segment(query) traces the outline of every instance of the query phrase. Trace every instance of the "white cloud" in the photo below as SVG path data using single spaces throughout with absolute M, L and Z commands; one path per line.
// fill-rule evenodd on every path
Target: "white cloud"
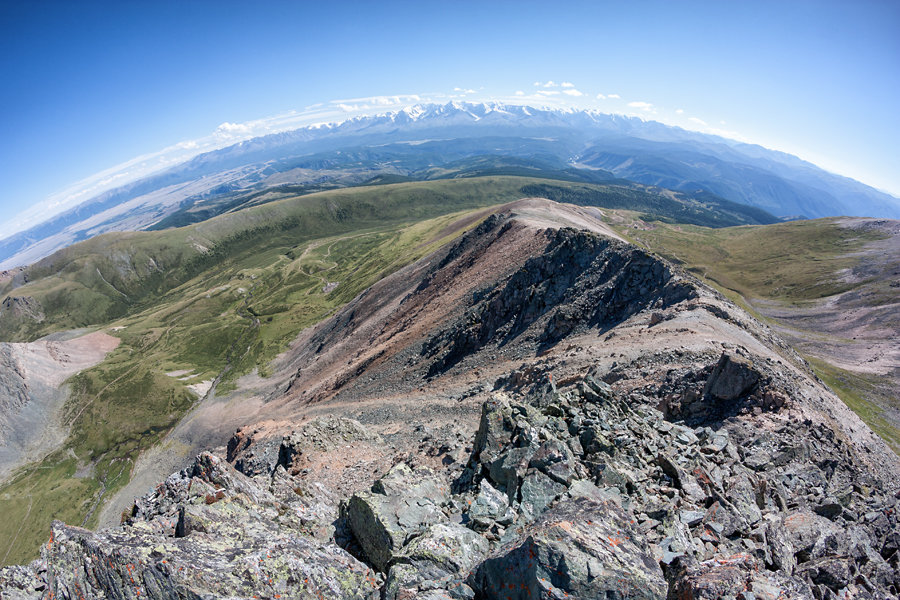
M 535 88 L 536 87 L 540 87 L 547 88 L 559 87 L 559 84 L 556 83 L 552 80 L 548 80 L 547 82 L 543 82 L 543 83 L 539 81 L 534 83 Z
M 653 110 L 653 104 L 647 102 L 639 101 L 633 101 L 626 104 L 630 107 L 645 111 L 649 111 Z
M 420 102 L 422 98 L 418 95 L 412 94 L 403 94 L 391 96 L 376 96 L 350 99 L 334 100 L 329 103 L 333 105 L 347 104 L 348 105 L 353 104 L 361 106 L 369 105 L 378 106 L 389 106 L 413 102 Z
M 248 123 L 236 123 L 224 122 L 215 130 L 213 135 L 221 139 L 240 138 L 252 133 L 252 126 Z M 182 145 L 181 147 L 186 147 Z
M 606 96 L 608 97 L 606 98 L 613 99 L 621 99 L 621 96 L 618 94 L 610 94 Z
M 540 90 L 536 92 L 536 94 L 542 96 L 550 96 L 559 95 L 561 92 L 557 90 Z
M 573 83 L 569 82 L 562 82 L 561 85 L 561 87 L 566 88 L 574 88 L 575 86 Z
M 456 87 L 452 90 L 456 92 L 460 92 L 463 94 L 473 94 L 477 92 L 473 89 L 466 89 L 458 87 Z
M 608 97 L 602 94 L 597 94 L 596 98 L 602 100 L 604 100 Z
M 680 109 L 676 109 L 675 113 L 680 115 L 684 113 L 684 110 L 679 108 Z
M 699 118 L 695 117 L 689 117 L 688 120 L 694 123 L 703 127 L 709 127 L 709 126 L 706 122 Z
M 564 89 L 563 93 L 570 96 L 577 97 L 583 96 L 586 95 L 582 92 L 578 90 L 573 88 L 570 88 L 565 90 Z
M 524 91 L 520 90 L 517 90 L 515 93 L 516 96 L 523 96 L 525 95 Z

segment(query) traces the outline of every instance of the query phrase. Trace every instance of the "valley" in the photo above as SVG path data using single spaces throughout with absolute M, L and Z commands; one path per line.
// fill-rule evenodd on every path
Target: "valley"
M 277 236 L 267 231 L 220 250 L 215 268 L 199 266 L 199 274 L 157 296 L 153 271 L 141 278 L 141 260 L 163 265 L 167 252 L 200 254 L 193 245 L 199 239 L 213 247 L 212 237 L 178 232 L 186 249 L 172 248 L 165 233 L 161 242 L 129 239 L 89 242 L 78 256 L 66 259 L 63 274 L 17 289 L 33 294 L 46 308 L 63 295 L 69 305 L 45 309 L 45 321 L 15 322 L 22 327 L 40 327 L 42 332 L 72 325 L 74 315 L 82 325 L 101 319 L 93 311 L 118 294 L 92 274 L 128 252 L 131 269 L 106 278 L 135 298 L 135 306 L 123 308 L 124 315 L 103 324 L 104 333 L 122 341 L 103 363 L 79 373 L 67 383 L 70 393 L 60 416 L 69 436 L 58 450 L 12 474 L 0 490 L 0 503 L 11 518 L 4 521 L 1 544 L 9 562 L 22 560 L 33 553 L 54 517 L 87 525 L 96 523 L 103 503 L 133 477 L 134 461 L 157 444 L 200 399 L 191 386 L 212 385 L 204 395 L 214 399 L 234 389 L 237 378 L 251 372 L 267 375 L 268 364 L 300 330 L 320 320 L 381 277 L 459 235 L 468 225 L 446 229 L 459 218 L 454 214 L 416 222 L 397 222 L 386 209 L 380 226 L 361 228 L 356 220 L 318 222 L 313 231 L 302 226 Z M 435 195 L 447 203 L 433 207 L 433 214 L 454 210 L 453 197 Z M 34 502 L 42 507 L 41 517 L 21 520 Z M 231 231 L 228 223 L 209 226 L 207 230 Z M 472 206 L 461 187 L 459 206 Z M 329 231 L 355 231 L 346 235 L 328 235 Z M 322 285 L 323 274 L 337 286 Z M 71 293 L 72 287 L 81 289 L 81 298 Z M 200 438 L 206 442 L 211 436 L 206 431 Z M 422 205 L 419 214 L 428 214 Z
M 0 600 L 895 600 L 900 598 L 900 200 L 898 85 L 900 2 L 529 3 L 365 2 L 93 2 L 0 3 L 2 95 L 0 158 Z

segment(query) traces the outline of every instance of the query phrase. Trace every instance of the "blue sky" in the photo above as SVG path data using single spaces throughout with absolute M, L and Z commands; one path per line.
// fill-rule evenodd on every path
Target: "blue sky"
M 59 202 L 104 181 L 106 171 L 141 156 L 132 166 L 204 147 L 291 123 L 291 114 L 299 124 L 309 107 L 323 103 L 326 110 L 359 98 L 406 95 L 398 103 L 463 96 L 472 99 L 534 97 L 539 92 L 549 101 L 633 115 L 699 130 L 718 132 L 798 155 L 824 167 L 900 196 L 900 3 L 891 1 L 669 2 L 302 2 L 68 2 L 0 0 L 0 235 L 17 221 L 12 217 L 39 202 Z

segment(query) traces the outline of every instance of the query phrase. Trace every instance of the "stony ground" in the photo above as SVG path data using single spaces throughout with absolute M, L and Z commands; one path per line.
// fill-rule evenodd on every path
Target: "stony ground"
M 117 500 L 128 509 L 124 525 L 95 533 L 57 523 L 37 563 L 0 571 L 4 597 L 204 598 L 209 597 L 383 598 L 891 598 L 900 591 L 900 540 L 897 521 L 899 466 L 896 456 L 817 380 L 778 335 L 679 270 L 611 237 L 595 211 L 528 200 L 511 206 L 450 247 L 382 281 L 294 343 L 271 381 L 250 377 L 229 397 L 206 399 L 168 441 L 171 446 L 138 469 L 144 489 L 128 488 Z M 222 447 L 193 459 L 195 451 L 218 444 Z

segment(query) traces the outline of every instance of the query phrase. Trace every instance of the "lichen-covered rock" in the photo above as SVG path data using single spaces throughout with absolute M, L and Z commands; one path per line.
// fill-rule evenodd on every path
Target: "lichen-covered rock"
M 474 501 L 470 507 L 467 514 L 475 527 L 487 529 L 494 521 L 507 524 L 515 518 L 515 513 L 511 510 L 507 496 L 490 485 L 489 481 L 485 479 L 480 482 L 480 490 Z
M 798 559 L 803 562 L 833 553 L 846 546 L 847 538 L 844 531 L 826 518 L 807 511 L 797 511 L 785 517 L 783 526 Z
M 392 561 L 385 588 L 385 599 L 390 600 L 401 600 L 405 598 L 419 598 L 424 590 L 439 587 L 451 589 L 462 585 L 460 577 L 464 577 L 489 551 L 489 545 L 486 539 L 463 526 L 448 524 L 439 524 L 430 527 L 420 536 L 413 539 Z
M 675 592 L 674 597 L 685 600 L 718 600 L 724 598 L 756 598 L 762 600 L 779 600 L 787 598 L 802 600 L 812 600 L 814 597 L 809 586 L 800 579 L 761 569 L 757 561 L 747 554 L 738 554 L 705 561 L 688 568 L 680 576 L 673 587 Z
M 401 463 L 394 467 L 382 478 L 375 483 L 372 492 L 365 492 L 353 495 L 343 510 L 344 516 L 367 558 L 379 571 L 386 571 L 390 561 L 411 537 L 422 532 L 428 526 L 445 518 L 440 506 L 449 498 L 449 489 L 430 470 L 422 468 L 415 471 L 405 464 Z
M 541 471 L 531 470 L 524 478 L 521 488 L 521 509 L 526 518 L 533 519 L 540 515 L 556 498 L 566 491 L 566 486 L 552 479 Z
M 668 587 L 658 564 L 643 550 L 644 542 L 628 516 L 614 503 L 601 504 L 584 499 L 575 499 L 558 505 L 544 514 L 517 539 L 496 551 L 483 562 L 469 579 L 469 584 L 482 598 L 493 599 L 562 598 L 566 597 L 587 598 L 606 597 L 628 599 L 665 599 Z
M 484 464 L 489 464 L 498 458 L 501 452 L 510 441 L 515 430 L 515 418 L 511 407 L 505 395 L 499 393 L 494 395 L 482 405 L 481 418 L 475 438 L 473 452 L 473 459 Z
M 531 446 L 509 448 L 489 465 L 489 476 L 498 488 L 506 492 L 510 500 L 514 500 L 520 484 L 528 468 L 529 461 L 536 450 Z
M 96 533 L 54 522 L 50 539 L 41 552 L 48 569 L 46 577 L 48 592 L 59 598 L 191 598 L 229 597 L 356 598 L 377 598 L 376 573 L 338 546 L 313 539 L 305 533 L 302 522 L 293 511 L 212 454 L 203 454 L 187 469 L 170 477 L 165 484 L 142 500 L 125 526 Z
M 37 600 L 42 598 L 47 587 L 44 577 L 39 574 L 39 570 L 45 571 L 44 565 L 38 560 L 27 566 L 16 565 L 0 568 L 0 596 L 5 600 Z

